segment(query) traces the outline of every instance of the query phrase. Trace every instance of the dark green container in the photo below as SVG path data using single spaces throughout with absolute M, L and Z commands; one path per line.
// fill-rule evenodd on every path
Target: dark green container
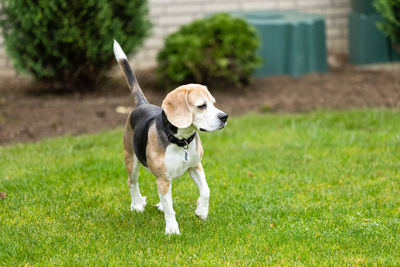
M 400 60 L 400 55 L 392 47 L 390 40 L 386 37 L 383 34 L 376 26 L 377 22 L 382 20 L 379 15 L 371 14 L 370 15 L 357 13 L 351 13 L 349 16 L 349 61 L 353 64 L 361 64 L 382 63 Z
M 282 74 L 288 74 L 294 76 L 298 76 L 313 72 L 327 72 L 325 31 L 325 22 L 324 17 L 314 14 L 308 14 L 295 11 L 253 11 L 251 12 L 235 12 L 231 15 L 244 18 L 250 24 L 256 28 L 261 38 L 261 46 L 259 50 L 259 54 L 262 58 L 264 62 L 261 68 L 256 71 L 255 76 L 268 76 Z
M 368 14 L 373 14 L 378 15 L 378 13 L 374 7 L 373 8 L 373 4 L 374 0 L 353 0 L 351 1 L 352 7 L 352 11 L 355 13 Z

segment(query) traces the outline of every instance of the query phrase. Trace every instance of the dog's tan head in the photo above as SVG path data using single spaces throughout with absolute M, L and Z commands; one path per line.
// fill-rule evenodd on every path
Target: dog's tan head
M 162 104 L 162 107 L 169 121 L 178 128 L 187 128 L 193 125 L 196 129 L 203 131 L 212 131 L 220 129 L 226 126 L 228 115 L 215 107 L 215 100 L 206 87 L 198 84 L 188 84 L 179 87 L 169 93 L 164 100 Z

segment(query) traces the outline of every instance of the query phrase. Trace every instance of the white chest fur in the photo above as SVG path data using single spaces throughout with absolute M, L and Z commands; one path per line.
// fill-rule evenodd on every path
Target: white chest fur
M 196 149 L 196 140 L 193 140 L 189 145 L 187 152 L 188 153 L 186 162 L 185 157 L 185 151 L 183 147 L 180 147 L 174 144 L 170 144 L 166 149 L 164 161 L 166 168 L 166 174 L 168 179 L 171 180 L 179 177 L 185 173 L 189 168 L 197 166 L 200 160 L 200 153 Z

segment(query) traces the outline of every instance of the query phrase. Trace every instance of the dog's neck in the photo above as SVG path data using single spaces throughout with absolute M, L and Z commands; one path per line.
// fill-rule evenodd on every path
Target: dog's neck
M 164 130 L 170 142 L 177 144 L 179 146 L 186 146 L 194 139 L 196 132 L 196 128 L 192 125 L 186 128 L 178 128 L 170 123 L 167 118 L 164 111 L 163 110 L 161 116 Z
M 196 128 L 192 125 L 187 128 L 177 128 L 177 130 L 176 134 L 173 135 L 179 139 L 187 139 L 193 135 L 196 131 Z

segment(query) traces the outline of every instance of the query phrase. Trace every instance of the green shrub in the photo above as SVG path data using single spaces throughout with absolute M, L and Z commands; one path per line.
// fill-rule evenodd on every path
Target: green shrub
M 374 0 L 374 6 L 384 19 L 380 24 L 379 22 L 378 27 L 384 34 L 390 38 L 393 43 L 400 43 L 400 0 Z
M 182 26 L 177 32 L 170 35 L 166 38 L 164 47 L 159 53 L 157 58 L 158 62 L 157 74 L 159 83 L 168 86 L 175 86 L 184 83 L 191 83 L 193 82 L 205 84 L 212 87 L 218 87 L 231 86 L 242 87 L 249 84 L 251 75 L 255 69 L 259 66 L 261 61 L 256 52 L 259 46 L 260 41 L 255 29 L 242 19 L 234 18 L 228 14 L 220 13 L 207 18 L 197 20 L 187 25 Z
M 44 1 L 22 0 L 4 0 L 0 23 L 2 27 L 7 53 L 11 58 L 17 70 L 31 74 L 39 80 L 73 90 L 83 90 L 93 88 L 113 62 L 113 54 L 112 47 L 114 37 L 120 43 L 126 52 L 132 52 L 142 43 L 150 27 L 148 16 L 147 0 L 58 0 Z

